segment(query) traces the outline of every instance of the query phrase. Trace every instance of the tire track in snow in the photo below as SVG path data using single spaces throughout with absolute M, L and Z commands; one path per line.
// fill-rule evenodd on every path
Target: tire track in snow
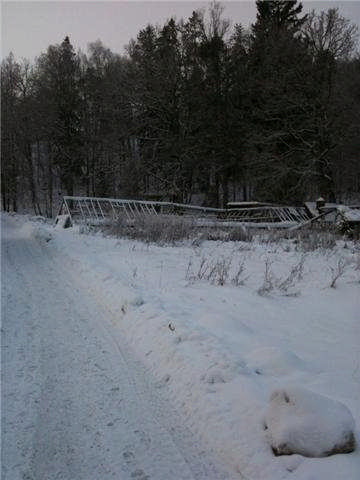
M 132 360 L 126 348 L 115 339 L 106 311 L 85 293 L 76 289 L 60 260 L 52 256 L 47 245 L 35 240 L 31 232 L 19 228 L 12 218 L 3 220 L 3 273 L 5 280 L 3 287 L 3 327 L 4 331 L 3 380 L 3 480 L 37 480 L 41 479 L 92 480 L 116 478 L 141 480 L 198 479 L 218 480 L 226 477 L 208 459 L 185 429 L 177 424 L 173 414 L 152 387 L 141 367 Z

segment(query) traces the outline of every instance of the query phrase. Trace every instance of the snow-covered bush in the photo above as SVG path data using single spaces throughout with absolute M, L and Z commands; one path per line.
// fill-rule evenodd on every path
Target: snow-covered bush
M 273 391 L 269 405 L 265 415 L 265 421 L 264 426 L 268 440 L 275 455 L 285 455 L 298 454 L 309 457 L 323 457 L 335 454 L 352 452 L 355 448 L 355 423 L 352 415 L 348 408 L 343 404 L 300 387 L 292 387 Z

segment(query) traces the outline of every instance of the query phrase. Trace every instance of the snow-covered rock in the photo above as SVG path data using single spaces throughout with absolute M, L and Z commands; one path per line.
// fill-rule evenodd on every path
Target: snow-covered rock
M 268 438 L 275 455 L 283 455 L 298 454 L 309 457 L 322 457 L 340 453 L 349 453 L 355 449 L 355 423 L 351 413 L 344 404 L 300 387 L 291 387 L 283 389 L 275 390 L 270 397 L 270 403 L 265 416 L 265 426 Z

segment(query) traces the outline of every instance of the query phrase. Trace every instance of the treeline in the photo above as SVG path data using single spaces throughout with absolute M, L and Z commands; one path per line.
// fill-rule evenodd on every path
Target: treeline
M 196 10 L 188 20 L 169 20 L 162 27 L 147 25 L 128 46 L 126 57 L 113 53 L 99 41 L 89 45 L 87 54 L 75 51 L 67 36 L 60 45 L 53 45 L 32 64 L 26 61 L 18 63 L 11 54 L 1 64 L 2 155 L 1 178 L 3 210 L 16 210 L 25 204 L 37 213 L 52 216 L 61 194 L 116 197 L 147 198 L 156 193 L 181 202 L 193 201 L 200 192 L 203 203 L 217 207 L 235 199 L 247 199 L 297 203 L 321 194 L 329 200 L 345 200 L 360 194 L 360 58 L 354 54 L 358 30 L 335 9 L 303 16 L 301 4 L 296 1 L 257 1 L 256 21 L 249 31 L 237 24 L 231 29 L 220 4 L 213 2 L 207 14 Z

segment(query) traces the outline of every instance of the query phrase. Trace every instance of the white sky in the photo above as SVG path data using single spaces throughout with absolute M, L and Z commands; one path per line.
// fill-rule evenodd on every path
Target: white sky
M 178 19 L 183 18 L 188 18 L 195 9 L 207 7 L 209 2 L 179 0 L 175 1 L 63 1 L 17 1 L 10 0 L 1 2 L 2 17 L 1 42 L 1 57 L 5 57 L 12 51 L 17 58 L 27 58 L 31 60 L 46 50 L 49 45 L 61 43 L 67 34 L 75 49 L 86 50 L 88 43 L 99 39 L 115 53 L 124 53 L 124 46 L 129 42 L 131 38 L 135 38 L 140 29 L 149 23 L 162 25 L 169 17 L 174 16 Z M 256 14 L 255 0 L 247 1 L 221 2 L 225 8 L 224 16 L 230 19 L 232 24 L 239 23 L 246 26 L 254 22 Z M 303 12 L 313 9 L 320 11 L 333 7 L 339 7 L 341 14 L 355 23 L 360 27 L 360 1 L 349 1 L 345 2 L 331 1 L 303 1 L 304 8 Z

